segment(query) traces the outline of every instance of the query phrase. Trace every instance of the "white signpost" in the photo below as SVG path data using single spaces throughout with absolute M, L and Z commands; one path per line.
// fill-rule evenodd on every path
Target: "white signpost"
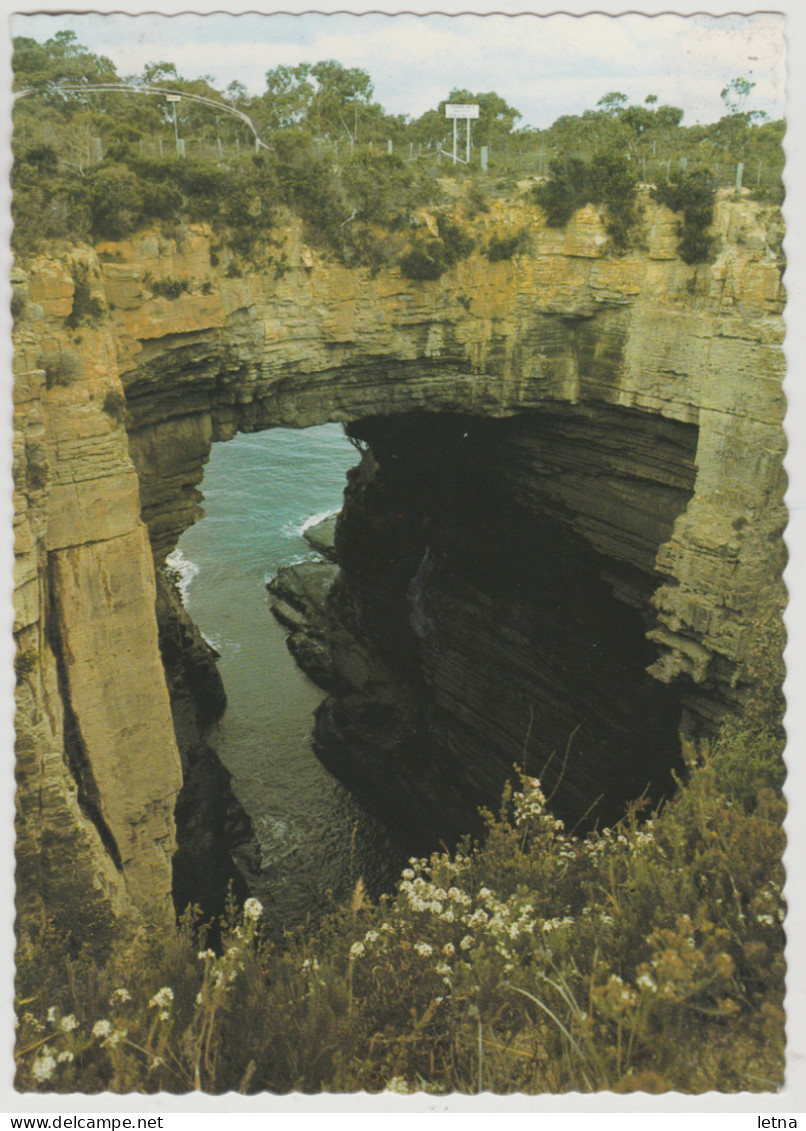
M 165 96 L 167 102 L 172 104 L 173 114 L 173 119 L 175 130 L 175 137 L 177 152 L 184 157 L 183 149 L 180 149 L 178 133 L 177 112 L 177 104 L 180 100 L 181 96 L 177 94 L 168 94 Z
M 457 155 L 457 121 L 464 118 L 467 122 L 466 135 L 467 146 L 465 163 L 470 164 L 470 135 L 471 129 L 470 124 L 471 120 L 479 118 L 480 108 L 478 104 L 469 104 L 447 103 L 445 107 L 446 118 L 453 118 L 453 163 L 456 164 L 457 160 L 461 160 Z

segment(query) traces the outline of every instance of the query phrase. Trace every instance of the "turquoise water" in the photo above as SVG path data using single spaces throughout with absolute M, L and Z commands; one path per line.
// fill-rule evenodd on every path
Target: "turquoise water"
M 301 536 L 306 525 L 340 509 L 347 470 L 358 461 L 339 424 L 301 430 L 276 429 L 214 445 L 203 483 L 205 517 L 185 533 L 169 563 L 180 571 L 185 606 L 203 633 L 220 653 L 219 667 L 229 699 L 226 712 L 207 737 L 233 776 L 234 791 L 251 818 L 261 847 L 262 867 L 254 892 L 276 924 L 293 927 L 326 907 L 329 892 L 344 899 L 360 877 L 374 894 L 392 882 L 400 853 L 379 825 L 315 759 L 310 740 L 314 711 L 323 693 L 300 672 L 286 649 L 284 632 L 269 612 L 265 584 L 283 565 L 315 556 Z

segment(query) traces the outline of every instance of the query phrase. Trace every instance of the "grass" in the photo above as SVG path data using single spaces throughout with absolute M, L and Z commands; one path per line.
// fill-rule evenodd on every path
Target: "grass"
M 272 945 L 261 933 L 260 909 L 255 900 L 231 909 L 216 952 L 189 915 L 173 934 L 156 931 L 114 944 L 102 965 L 86 947 L 78 953 L 46 927 L 19 943 L 17 1086 L 25 1091 L 288 1091 L 498 1092 L 775 1090 L 782 1081 L 784 1032 L 782 767 L 779 744 L 764 735 L 736 731 L 720 740 L 672 799 L 648 819 L 635 804 L 619 826 L 580 838 L 569 834 L 548 810 L 538 781 L 522 775 L 505 792 L 498 814 L 487 813 L 485 841 L 409 862 L 394 893 L 372 904 L 359 881 L 349 905 L 338 909 L 320 925 Z

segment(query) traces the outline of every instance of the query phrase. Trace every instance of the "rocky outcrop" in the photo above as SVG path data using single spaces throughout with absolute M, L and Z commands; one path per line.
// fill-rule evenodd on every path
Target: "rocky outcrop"
M 46 862 L 63 854 L 85 862 L 102 901 L 133 913 L 168 915 L 181 763 L 158 641 L 155 574 L 184 528 L 200 516 L 198 487 L 211 444 L 242 430 L 422 414 L 451 414 L 486 420 L 533 417 L 539 428 L 507 439 L 508 466 L 500 471 L 515 506 L 546 515 L 608 563 L 599 578 L 626 608 L 640 606 L 655 681 L 682 688 L 689 717 L 705 726 L 742 696 L 750 636 L 760 603 L 781 601 L 783 297 L 771 215 L 745 198 L 720 202 L 715 226 L 722 248 L 714 264 L 689 268 L 675 257 L 675 217 L 659 206 L 645 203 L 643 249 L 614 259 L 594 209 L 582 209 L 565 232 L 548 230 L 536 208 L 500 204 L 472 222 L 479 249 L 494 235 L 524 229 L 532 251 L 494 264 L 478 251 L 434 282 L 409 282 L 396 270 L 346 269 L 303 246 L 298 224 L 279 232 L 289 271 L 275 271 L 276 248 L 255 248 L 253 264 L 240 263 L 201 225 L 170 239 L 153 232 L 93 249 L 65 247 L 15 269 L 15 382 L 16 634 L 20 677 L 17 729 L 20 750 L 19 835 L 22 900 L 69 901 L 73 882 Z M 175 300 L 156 294 L 152 283 L 172 279 L 187 284 Z M 79 276 L 97 303 L 88 313 L 74 300 Z

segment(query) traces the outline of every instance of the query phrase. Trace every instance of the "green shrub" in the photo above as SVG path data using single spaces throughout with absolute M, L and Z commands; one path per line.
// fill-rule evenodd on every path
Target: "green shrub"
M 479 183 L 473 183 L 469 189 L 465 198 L 465 205 L 467 212 L 468 219 L 472 220 L 481 213 L 485 213 L 489 212 L 489 205 L 485 189 Z
M 428 240 L 415 240 L 409 251 L 402 255 L 398 262 L 401 272 L 405 278 L 413 280 L 435 280 L 441 277 L 447 266 L 444 245 L 441 239 L 430 239 Z
M 101 320 L 104 314 L 104 304 L 91 294 L 87 266 L 79 263 L 74 266 L 73 271 L 74 288 L 72 308 L 70 315 L 66 318 L 65 324 L 72 329 L 84 323 L 95 324 Z
M 577 158 L 552 159 L 548 178 L 534 187 L 533 194 L 534 200 L 544 211 L 548 225 L 555 228 L 564 227 L 577 209 L 589 202 L 591 191 L 589 169 L 585 162 Z
M 484 253 L 490 262 L 494 262 L 511 259 L 516 255 L 525 253 L 530 247 L 527 231 L 521 229 L 517 233 L 503 237 L 492 237 L 485 248 Z
M 588 203 L 605 206 L 605 227 L 615 248 L 620 251 L 625 250 L 637 219 L 635 207 L 638 181 L 637 174 L 627 159 L 619 155 L 606 153 L 594 155 L 589 164 L 578 158 L 555 159 L 551 161 L 549 177 L 533 189 L 533 199 L 544 211 L 550 227 L 563 227 L 577 210 Z
M 182 294 L 190 291 L 191 287 L 190 280 L 186 278 L 178 279 L 167 277 L 159 279 L 155 279 L 147 272 L 143 279 L 144 284 L 148 287 L 155 296 L 163 297 L 173 300 L 177 298 Z
M 451 266 L 471 254 L 475 246 L 475 239 L 459 225 L 450 220 L 446 216 L 439 214 L 436 219 L 439 236 L 443 245 L 443 254 L 446 265 Z
M 46 353 L 41 357 L 39 363 L 45 374 L 46 388 L 50 389 L 56 386 L 70 386 L 78 380 L 80 373 L 80 365 L 78 356 L 73 350 L 59 350 Z
M 107 239 L 120 239 L 134 231 L 143 222 L 145 198 L 140 180 L 130 168 L 122 164 L 104 164 L 94 169 L 89 178 L 89 197 L 92 230 L 95 235 Z
M 704 263 L 710 260 L 714 252 L 716 241 L 706 233 L 712 222 L 716 192 L 713 175 L 708 170 L 696 170 L 691 172 L 679 172 L 673 175 L 669 183 L 655 188 L 652 194 L 654 199 L 667 206 L 673 211 L 683 213 L 683 222 L 678 227 L 678 253 L 686 264 Z
M 120 423 L 125 419 L 126 411 L 126 400 L 124 394 L 119 390 L 115 388 L 110 388 L 105 394 L 102 407 L 104 412 L 117 422 Z

